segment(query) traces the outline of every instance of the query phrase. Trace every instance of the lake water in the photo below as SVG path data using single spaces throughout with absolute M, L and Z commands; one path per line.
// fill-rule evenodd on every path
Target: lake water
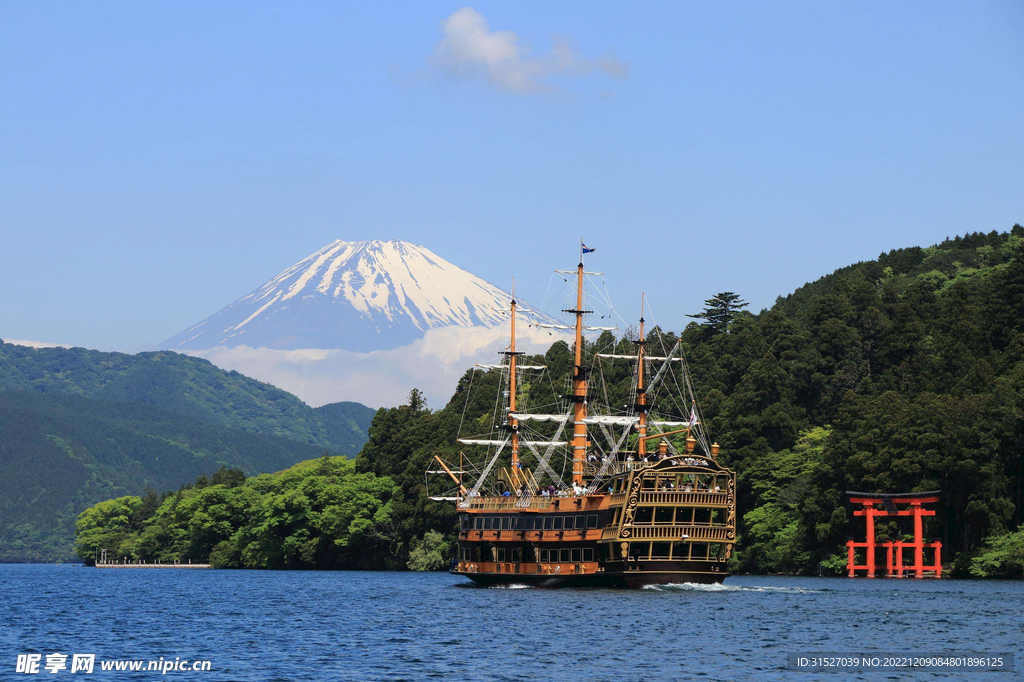
M 467 680 L 836 679 L 936 679 L 936 673 L 813 673 L 786 670 L 788 653 L 897 654 L 1015 654 L 1020 671 L 1024 624 L 1024 582 L 914 581 L 746 576 L 729 578 L 725 585 L 705 587 L 680 586 L 639 591 L 478 588 L 446 574 L 181 570 L 101 570 L 69 565 L 0 565 L 0 680 L 35 678 L 15 673 L 17 654 L 43 653 L 39 677 L 82 679 L 82 673 L 71 674 L 71 653 L 96 653 L 94 676 L 117 679 L 292 680 L 463 679 Z M 100 671 L 100 661 L 115 659 L 159 660 L 211 660 L 210 671 L 171 671 L 165 674 Z M 943 679 L 1020 679 L 1020 672 L 956 672 L 937 675 Z M 69 653 L 68 669 L 50 675 L 42 667 L 51 652 Z

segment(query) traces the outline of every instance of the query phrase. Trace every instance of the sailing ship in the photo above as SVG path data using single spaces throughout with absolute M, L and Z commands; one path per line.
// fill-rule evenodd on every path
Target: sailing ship
M 517 303 L 513 287 L 509 313 L 510 340 L 499 364 L 481 366 L 484 370 L 501 372 L 501 412 L 495 432 L 482 437 L 461 437 L 458 463 L 435 455 L 431 474 L 441 474 L 452 486 L 447 494 L 431 498 L 455 502 L 459 515 L 458 549 L 450 572 L 483 585 L 596 586 L 636 588 L 653 584 L 722 582 L 735 539 L 736 515 L 735 472 L 718 463 L 719 445 L 709 443 L 679 341 L 659 356 L 648 353 L 642 300 L 638 331 L 627 337 L 632 353 L 584 353 L 586 331 L 609 328 L 587 326 L 584 319 L 595 311 L 585 309 L 585 278 L 595 274 L 584 270 L 582 242 L 576 271 L 555 271 L 575 275 L 575 306 L 562 310 L 575 320 L 571 325 L 537 324 L 572 331 L 574 362 L 560 412 L 544 414 L 521 410 L 517 399 L 524 374 L 545 371 L 545 365 L 526 364 L 516 339 Z M 614 410 L 600 403 L 590 385 L 596 362 L 631 362 L 630 403 Z M 690 406 L 689 417 L 664 415 L 660 403 Z M 659 392 L 673 383 L 681 400 L 660 400 Z M 563 480 L 564 469 L 571 464 L 571 479 Z

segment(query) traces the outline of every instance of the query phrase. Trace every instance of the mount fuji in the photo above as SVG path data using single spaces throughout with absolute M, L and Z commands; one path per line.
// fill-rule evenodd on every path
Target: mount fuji
M 495 327 L 505 323 L 511 295 L 499 288 L 437 256 L 427 248 L 404 241 L 369 241 L 349 242 L 337 240 L 275 276 L 260 287 L 197 324 L 161 343 L 163 349 L 186 351 L 242 346 L 287 350 L 304 349 L 338 349 L 361 352 L 395 349 L 421 339 L 427 330 L 445 327 Z
M 224 369 L 235 370 L 287 390 L 312 405 L 352 399 L 375 407 L 403 403 L 411 387 L 420 388 L 434 405 L 447 400 L 464 371 L 478 362 L 493 362 L 496 347 L 506 344 L 510 294 L 418 245 L 402 241 L 339 241 L 334 241 L 211 316 L 163 342 L 159 347 L 205 358 Z M 517 341 L 542 353 L 561 333 L 538 327 L 555 321 L 520 301 Z

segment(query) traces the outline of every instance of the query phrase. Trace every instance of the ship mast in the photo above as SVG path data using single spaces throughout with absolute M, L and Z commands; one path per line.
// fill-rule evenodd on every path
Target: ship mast
M 644 352 L 645 342 L 643 313 L 645 297 L 642 293 L 642 301 L 638 343 L 638 370 L 637 389 L 639 409 L 638 428 L 639 435 L 637 455 L 642 460 L 646 455 L 646 420 L 647 416 L 646 399 L 644 384 Z
M 511 305 L 511 340 L 509 352 L 510 360 L 509 364 L 510 388 L 509 408 L 510 414 L 508 422 L 511 429 L 511 464 L 513 475 L 518 478 L 519 458 L 519 443 L 518 420 L 513 416 L 516 412 L 516 360 L 517 362 L 515 327 L 516 321 L 516 303 L 514 291 L 514 279 L 513 277 Z
M 583 243 L 581 239 L 580 252 L 580 259 L 577 270 L 577 298 L 575 310 L 566 310 L 576 315 L 573 390 L 572 399 L 574 403 L 573 418 L 574 422 L 572 443 L 573 453 L 572 479 L 574 484 L 583 485 L 583 466 L 587 444 L 587 427 L 584 421 L 587 416 L 587 382 L 585 369 L 582 365 L 583 319 L 584 312 L 583 307 L 583 280 L 584 276 L 583 253 Z

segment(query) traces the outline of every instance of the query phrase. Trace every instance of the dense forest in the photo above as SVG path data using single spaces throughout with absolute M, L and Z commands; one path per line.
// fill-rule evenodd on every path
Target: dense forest
M 357 403 L 337 403 L 314 409 L 287 392 L 236 373 L 221 370 L 204 360 L 168 352 L 132 355 L 63 348 L 37 349 L 0 342 L 0 561 L 63 561 L 74 558 L 74 520 L 79 512 L 101 499 L 144 492 L 148 488 L 172 490 L 222 466 L 236 467 L 249 475 L 276 471 L 327 451 L 337 455 L 354 455 L 361 446 L 375 411 Z
M 967 234 L 930 247 L 899 249 L 842 269 L 777 300 L 773 307 L 755 314 L 731 291 L 714 296 L 680 335 L 653 329 L 646 340 L 653 347 L 671 347 L 678 339 L 689 364 L 710 437 L 722 445 L 721 461 L 738 470 L 741 520 L 739 542 L 730 569 L 742 572 L 836 572 L 845 562 L 845 539 L 855 532 L 844 502 L 844 491 L 944 491 L 940 514 L 925 530 L 944 541 L 945 555 L 959 575 L 1020 575 L 1024 567 L 1024 530 L 1021 519 L 1024 479 L 1024 228 L 1016 224 L 1009 233 Z M 457 458 L 456 436 L 489 431 L 499 378 L 497 372 L 470 371 L 462 378 L 448 406 L 431 411 L 415 391 L 407 405 L 377 412 L 366 444 L 354 462 L 354 473 L 392 482 L 395 491 L 387 496 L 387 550 L 381 544 L 373 565 L 392 568 L 429 565 L 423 555 L 442 556 L 455 531 L 453 506 L 429 500 L 424 474 L 434 454 Z M 535 406 L 556 403 L 572 365 L 571 350 L 561 341 L 531 361 L 548 365 L 547 379 L 521 385 L 522 402 Z M 594 390 L 602 390 L 612 405 L 626 402 L 631 376 L 624 363 L 601 368 Z M 585 347 L 583 352 L 630 353 L 633 345 L 606 332 Z M 907 530 L 894 524 L 879 528 L 879 536 L 900 537 Z M 316 564 L 321 567 L 350 567 L 358 564 L 340 560 Z
M 275 473 L 248 478 L 239 470 L 223 468 L 209 477 L 201 476 L 195 483 L 159 498 L 152 490 L 145 497 L 127 496 L 98 503 L 82 513 L 77 521 L 78 554 L 91 563 L 99 550 L 106 549 L 109 559 L 142 558 L 152 561 L 210 562 L 217 567 L 292 569 L 325 567 L 376 568 L 376 557 L 393 554 L 398 539 L 391 520 L 392 499 L 399 490 L 390 479 L 357 472 L 351 458 L 323 456 Z
M 262 436 L 201 421 L 148 405 L 26 392 L 0 392 L 0 561 L 50 561 L 71 559 L 74 555 L 74 520 L 79 512 L 99 500 L 153 489 L 172 490 L 204 473 L 212 473 L 222 466 L 236 467 L 250 474 L 277 471 L 323 453 L 323 448 L 272 436 Z

